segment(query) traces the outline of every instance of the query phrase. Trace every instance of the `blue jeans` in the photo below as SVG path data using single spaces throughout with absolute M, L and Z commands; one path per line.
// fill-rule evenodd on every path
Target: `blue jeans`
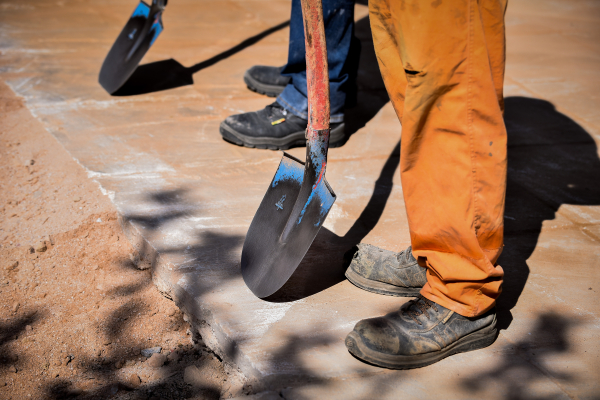
M 354 0 L 323 0 L 323 10 L 329 69 L 331 117 L 331 123 L 343 122 L 343 109 L 346 102 L 346 96 L 354 83 L 358 62 L 359 41 L 354 38 Z M 288 55 L 288 62 L 281 74 L 290 77 L 291 81 L 277 99 L 278 103 L 288 111 L 301 118 L 308 119 L 308 110 L 304 30 L 300 0 L 292 0 L 292 7 L 290 23 L 290 35 Z

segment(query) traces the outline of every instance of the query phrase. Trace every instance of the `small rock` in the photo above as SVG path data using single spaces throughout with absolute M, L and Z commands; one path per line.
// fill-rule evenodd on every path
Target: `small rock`
M 162 354 L 158 353 L 154 353 L 148 360 L 147 362 L 150 367 L 155 368 L 159 368 L 163 366 L 166 361 L 166 356 Z
M 51 245 L 54 245 L 55 243 L 54 236 L 52 235 L 48 235 L 48 239 Z
M 123 367 L 124 363 L 122 360 L 120 360 L 116 362 L 115 366 L 117 369 L 121 369 Z
M 101 223 L 102 221 L 101 217 L 100 219 L 99 217 L 96 221 L 96 222 Z
M 140 384 L 141 382 L 140 378 L 137 374 L 133 373 L 131 374 L 125 378 L 125 383 L 129 386 L 133 388 L 137 388 Z
M 129 256 L 129 258 L 133 264 L 137 266 L 139 264 L 140 260 L 140 258 L 136 255 L 134 253 L 130 253 Z
M 73 201 L 76 202 L 77 202 L 81 201 L 81 197 L 79 196 L 75 196 L 74 198 L 73 196 Z
M 55 359 L 54 365 L 57 366 L 62 366 L 63 362 L 62 364 L 62 359 L 57 359 L 56 361 Z
M 178 351 L 174 350 L 175 351 L 172 351 L 168 354 L 167 359 L 170 362 L 175 362 L 179 361 L 180 357 L 180 355 Z
M 6 270 L 9 271 L 16 269 L 18 267 L 19 263 L 18 261 L 10 261 L 5 267 Z
M 26 325 L 25 329 L 27 332 L 31 332 L 32 330 L 32 326 L 30 325 Z
M 13 312 L 17 312 L 20 306 L 20 303 L 18 302 L 14 302 L 12 308 Z
M 154 347 L 150 348 L 142 349 L 140 352 L 141 355 L 147 358 L 151 357 L 152 355 L 156 353 L 160 353 L 162 349 L 161 347 Z
M 17 368 L 13 365 L 12 364 L 9 368 L 9 371 L 16 374 L 17 372 Z
M 34 249 L 35 249 L 36 252 L 44 252 L 48 249 L 47 248 L 45 241 L 40 241 L 42 242 L 37 243 Z

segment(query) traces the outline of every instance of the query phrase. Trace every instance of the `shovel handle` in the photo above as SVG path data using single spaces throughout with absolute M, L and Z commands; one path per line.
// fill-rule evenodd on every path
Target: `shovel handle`
M 307 155 L 306 160 L 307 170 L 311 170 L 317 176 L 311 177 L 319 182 L 324 176 L 329 142 L 330 113 L 329 90 L 328 63 L 322 4 L 322 0 L 301 0 L 305 35 L 306 63 L 308 102 L 308 115 L 309 119 L 306 133 L 307 145 Z
M 329 129 L 330 117 L 329 90 L 329 84 L 327 54 L 323 17 L 322 4 L 321 0 L 301 0 L 305 33 L 306 59 L 306 67 L 308 90 L 308 102 L 309 128 L 316 130 L 324 130 Z

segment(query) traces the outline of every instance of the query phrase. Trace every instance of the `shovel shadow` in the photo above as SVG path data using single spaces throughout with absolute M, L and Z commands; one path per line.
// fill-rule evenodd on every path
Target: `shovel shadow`
M 320 292 L 344 280 L 344 273 L 352 258 L 356 244 L 361 242 L 377 224 L 382 215 L 393 188 L 393 178 L 398 168 L 400 159 L 400 142 L 398 142 L 389 156 L 376 181 L 370 200 L 357 220 L 344 236 L 339 236 L 328 229 L 324 227 L 320 230 L 310 248 L 300 264 L 288 281 L 275 293 L 263 300 L 273 302 L 286 302 L 298 300 Z
M 174 59 L 163 60 L 151 63 L 140 65 L 125 83 L 113 96 L 128 96 L 139 95 L 172 89 L 184 86 L 193 85 L 193 74 L 198 72 L 234 55 L 239 52 L 255 44 L 264 38 L 288 26 L 290 22 L 288 20 L 247 39 L 235 46 L 206 60 L 189 67 L 184 66 Z

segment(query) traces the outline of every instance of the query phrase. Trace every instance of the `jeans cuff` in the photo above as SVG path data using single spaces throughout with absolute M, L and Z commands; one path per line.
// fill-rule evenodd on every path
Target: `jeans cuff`
M 308 116 L 307 112 L 302 111 L 295 108 L 283 99 L 282 96 L 277 96 L 277 101 L 284 109 L 300 118 L 305 119 L 303 120 L 308 120 Z
M 285 110 L 305 120 L 308 120 L 308 116 L 307 112 L 300 111 L 295 108 L 279 96 L 278 95 L 277 101 Z M 330 116 L 330 123 L 342 123 L 344 120 L 344 113 L 337 113 Z

